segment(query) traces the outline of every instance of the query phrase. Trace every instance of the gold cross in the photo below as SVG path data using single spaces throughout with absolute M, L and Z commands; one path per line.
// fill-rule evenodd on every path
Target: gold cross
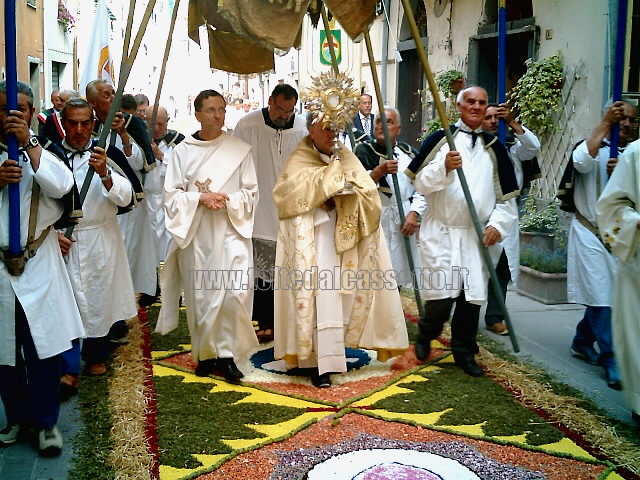
M 198 188 L 198 192 L 202 193 L 207 192 L 212 192 L 209 188 L 209 186 L 212 181 L 211 179 L 207 178 L 205 181 L 201 182 L 197 180 L 195 182 L 196 187 Z

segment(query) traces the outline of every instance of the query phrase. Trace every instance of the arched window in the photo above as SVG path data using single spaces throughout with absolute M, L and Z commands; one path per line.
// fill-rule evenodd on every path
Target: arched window
M 427 37 L 427 16 L 425 6 L 423 0 L 411 0 L 411 4 L 419 33 L 422 38 Z M 412 34 L 405 18 L 403 18 L 398 40 L 403 41 L 413 40 Z

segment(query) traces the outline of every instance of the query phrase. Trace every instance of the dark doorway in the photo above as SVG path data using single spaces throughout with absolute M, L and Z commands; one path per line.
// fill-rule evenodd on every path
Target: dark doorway
M 483 27 L 485 32 L 489 29 L 490 33 L 480 33 L 470 39 L 469 50 L 469 61 L 468 84 L 480 85 L 488 90 L 490 102 L 495 102 L 497 98 L 498 51 L 497 40 L 497 25 Z M 538 27 L 529 23 L 532 19 L 521 21 L 519 26 L 509 24 L 513 28 L 507 30 L 506 49 L 507 78 L 506 82 L 507 92 L 515 85 L 517 81 L 526 71 L 525 61 L 529 58 L 535 58 L 538 35 Z
M 417 146 L 420 142 L 418 140 L 422 133 L 422 110 L 421 93 L 424 86 L 424 77 L 421 64 L 418 57 L 416 48 L 401 51 L 402 61 L 399 65 L 398 72 L 397 105 L 401 117 L 402 127 L 400 136 L 402 140 L 413 146 Z

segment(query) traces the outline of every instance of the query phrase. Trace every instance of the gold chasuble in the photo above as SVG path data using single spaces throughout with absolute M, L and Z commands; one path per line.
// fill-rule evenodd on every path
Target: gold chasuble
M 388 249 L 379 227 L 381 208 L 377 187 L 356 156 L 343 147 L 339 159 L 331 161 L 314 147 L 309 137 L 304 138 L 289 158 L 273 191 L 273 196 L 280 218 L 274 285 L 275 295 L 275 359 L 285 359 L 288 368 L 294 368 L 312 355 L 314 330 L 338 328 L 344 331 L 344 346 L 375 350 L 380 361 L 403 353 L 408 347 L 406 325 Z M 333 233 L 333 251 L 319 250 L 320 230 Z M 342 302 L 328 315 L 324 312 L 332 307 L 321 304 L 328 291 Z M 315 352 L 322 364 L 322 352 Z
M 279 218 L 283 220 L 307 213 L 316 208 L 327 208 L 326 203 L 330 198 L 334 202 L 337 214 L 335 237 L 336 253 L 342 253 L 355 247 L 361 239 L 368 236 L 379 228 L 381 207 L 377 186 L 363 167 L 358 158 L 344 147 L 341 152 L 341 159 L 328 164 L 320 158 L 319 153 L 312 144 L 309 137 L 305 137 L 287 162 L 273 192 L 273 198 L 278 210 Z M 354 187 L 354 194 L 334 196 L 345 188 L 345 182 L 350 182 Z

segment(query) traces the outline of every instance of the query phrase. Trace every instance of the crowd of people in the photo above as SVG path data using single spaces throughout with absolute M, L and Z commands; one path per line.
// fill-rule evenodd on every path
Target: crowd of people
M 274 357 L 321 389 L 332 386 L 332 375 L 347 371 L 346 347 L 368 349 L 382 362 L 408 350 L 409 342 L 399 289 L 418 287 L 425 302 L 415 343 L 415 358 L 427 362 L 433 342 L 451 317 L 451 347 L 455 364 L 472 378 L 485 374 L 475 359 L 481 306 L 486 304 L 486 329 L 500 335 L 510 334 L 502 315 L 508 281 L 518 281 L 518 195 L 541 172 L 536 157 L 541 145 L 535 134 L 515 120 L 507 104 L 489 104 L 487 90 L 476 86 L 461 89 L 455 100 L 460 119 L 451 127 L 453 146 L 442 129 L 427 137 L 418 150 L 400 140 L 402 122 L 399 111 L 389 106 L 372 115 L 372 96 L 363 92 L 352 126 L 338 133 L 326 122 L 322 112 L 297 113 L 298 91 L 288 84 L 277 84 L 264 108 L 253 109 L 249 101 L 240 104 L 245 113 L 229 128 L 226 96 L 215 90 L 204 90 L 195 97 L 192 108 L 200 129 L 188 135 L 169 129 L 169 111 L 161 105 L 151 105 L 145 94 L 125 95 L 111 125 L 105 125 L 116 92 L 108 81 L 96 80 L 87 85 L 85 99 L 69 89 L 52 94 L 52 108 L 38 115 L 39 136 L 28 128 L 35 113 L 31 88 L 19 81 L 18 110 L 6 111 L 6 83 L 0 83 L 0 145 L 14 134 L 20 146 L 19 158 L 9 158 L 5 148 L 0 154 L 0 213 L 8 212 L 8 185 L 19 183 L 21 248 L 17 259 L 8 253 L 9 230 L 0 222 L 0 300 L 4 314 L 1 322 L 0 391 L 8 422 L 0 432 L 0 445 L 7 447 L 34 430 L 40 455 L 59 455 L 64 443 L 56 424 L 61 402 L 78 392 L 82 374 L 96 376 L 108 373 L 110 352 L 127 341 L 129 323 L 139 309 L 162 300 L 156 330 L 165 334 L 178 326 L 179 305 L 185 304 L 196 376 L 216 374 L 235 384 L 245 376 L 238 366 L 262 343 L 274 341 Z M 569 231 L 569 294 L 572 301 L 587 306 L 570 349 L 572 354 L 604 368 L 609 387 L 627 391 L 636 421 L 640 412 L 639 357 L 627 340 L 638 334 L 634 306 L 637 290 L 638 171 L 638 142 L 627 149 L 618 165 L 609 159 L 607 138 L 613 125 L 619 124 L 622 148 L 630 139 L 634 107 L 623 101 L 612 104 L 592 134 L 572 151 L 576 210 Z M 240 272 L 243 281 L 232 286 L 204 280 L 213 272 Z M 492 289 L 482 250 L 488 248 L 502 291 Z M 503 145 L 494 134 L 501 119 L 512 132 Z M 466 198 L 472 199 L 483 236 L 479 240 Z M 104 129 L 109 129 L 104 148 L 96 143 Z M 463 189 L 457 175 L 465 174 L 468 190 Z

